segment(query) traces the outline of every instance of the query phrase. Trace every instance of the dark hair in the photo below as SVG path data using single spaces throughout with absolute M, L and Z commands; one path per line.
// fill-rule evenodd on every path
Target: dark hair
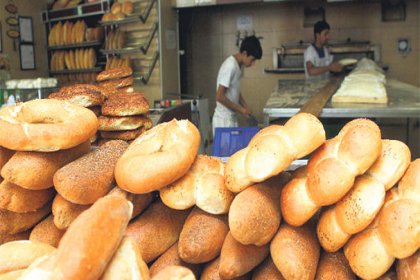
M 321 33 L 324 30 L 328 30 L 330 29 L 330 25 L 325 21 L 319 21 L 315 23 L 314 28 L 314 37 L 317 33 Z
M 254 36 L 245 37 L 242 42 L 240 48 L 240 52 L 246 51 L 248 56 L 252 56 L 251 55 L 257 59 L 261 59 L 262 55 L 262 50 L 260 42 L 258 38 L 253 35 Z

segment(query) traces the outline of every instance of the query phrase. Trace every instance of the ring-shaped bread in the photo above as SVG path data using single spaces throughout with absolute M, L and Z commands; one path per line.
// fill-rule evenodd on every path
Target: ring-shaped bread
M 198 151 L 200 140 L 200 135 L 198 130 L 193 123 L 187 120 L 181 120 L 177 121 L 175 119 L 169 122 L 160 124 L 145 132 L 132 142 L 128 148 L 118 161 L 114 172 L 116 181 L 119 187 L 129 192 L 139 194 L 151 192 L 159 189 L 173 182 L 183 176 L 190 168 L 195 159 Z
M 40 151 L 44 152 L 55 151 L 74 147 L 88 140 L 96 133 L 98 126 L 98 120 L 94 113 L 88 109 L 59 100 L 47 99 L 35 99 L 27 102 L 9 106 L 0 110 L 0 145 L 12 150 L 25 151 Z

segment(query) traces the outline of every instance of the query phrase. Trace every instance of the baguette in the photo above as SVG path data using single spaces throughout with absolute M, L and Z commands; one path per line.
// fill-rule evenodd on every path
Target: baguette
M 275 265 L 270 255 L 265 259 L 265 261 L 258 266 L 253 272 L 252 276 L 252 280 L 285 280 L 285 279 Z
M 42 242 L 43 243 L 48 244 L 54 247 L 58 247 L 59 242 L 64 234 L 66 230 L 62 230 L 56 227 L 53 220 L 53 216 L 49 214 L 49 216 L 35 226 L 31 231 L 29 238 L 29 240 L 34 241 Z
M 394 140 L 382 140 L 382 150 L 381 154 L 374 164 L 363 175 L 356 178 L 353 188 L 334 206 L 323 212 L 318 223 L 317 230 L 318 238 L 324 250 L 331 252 L 335 252 L 345 245 L 352 235 L 363 230 L 372 222 L 382 206 L 384 202 L 385 192 L 393 186 L 403 175 L 409 165 L 411 156 L 409 148 L 404 143 Z
M 149 208 L 129 225 L 126 232 L 126 236 L 132 237 L 138 245 L 144 261 L 147 263 L 155 259 L 172 246 L 178 239 L 184 223 L 189 211 L 181 211 L 170 209 L 160 202 L 155 202 L 149 206 Z
M 314 279 L 317 269 L 320 253 L 320 247 L 311 225 L 309 223 L 301 227 L 293 227 L 286 224 L 283 224 L 272 241 L 270 247 L 271 255 L 276 266 L 283 276 L 287 279 L 305 280 L 306 279 Z
M 90 151 L 91 147 L 89 142 L 87 141 L 75 147 L 65 150 L 61 150 L 54 152 L 29 152 L 19 151 L 15 153 L 1 170 L 1 176 L 10 182 L 27 189 L 32 190 L 40 190 L 49 188 L 53 186 L 53 177 L 56 171 L 65 165 L 75 160 Z
M 179 237 L 178 252 L 181 259 L 188 263 L 202 263 L 207 262 L 217 257 L 220 253 L 226 236 L 229 231 L 228 221 L 226 215 L 215 215 L 209 214 L 196 207 L 191 212 L 186 220 Z
M 171 265 L 182 266 L 189 268 L 194 274 L 198 280 L 201 270 L 201 265 L 199 264 L 192 264 L 184 262 L 179 256 L 178 251 L 178 242 L 177 242 L 173 245 L 154 262 L 150 267 L 150 276 L 152 277 L 154 276 L 166 267 Z
M 321 123 L 317 118 L 310 114 L 304 113 L 299 113 L 291 118 L 284 126 L 272 125 L 263 129 L 253 137 L 247 147 L 233 154 L 227 161 L 225 168 L 225 181 L 227 188 L 234 192 L 239 192 L 256 182 L 261 182 L 273 176 L 278 174 L 289 166 L 293 160 L 297 159 L 309 154 L 321 145 L 325 140 L 325 132 Z
M 26 240 L 22 240 L 20 241 L 12 241 L 4 244 L 0 246 L 0 274 L 5 273 L 11 271 L 18 270 L 26 268 L 36 259 L 40 257 L 48 254 L 54 251 L 56 249 L 52 246 L 41 242 Z
M 290 225 L 301 226 L 306 222 L 318 211 L 320 207 L 333 204 L 340 200 L 352 188 L 356 176 L 363 174 L 376 160 L 380 154 L 382 146 L 380 128 L 373 122 L 366 119 L 355 119 L 344 126 L 336 137 L 325 142 L 325 144 L 313 154 L 308 162 L 307 169 L 300 172 L 298 177 L 295 177 L 283 188 L 281 196 L 281 208 L 284 220 Z
M 90 153 L 72 162 L 58 170 L 55 174 L 53 179 L 56 190 L 65 199 L 71 202 L 84 205 L 93 203 L 98 199 L 108 193 L 112 189 L 114 178 L 114 168 L 117 161 L 129 145 L 125 142 L 120 140 L 113 140 L 102 146 Z
M 54 197 L 55 193 L 54 187 L 52 188 L 41 190 L 28 190 L 14 184 L 5 180 L 0 184 L 0 209 L 11 211 L 17 213 L 26 213 L 35 211 L 41 208 L 49 202 Z
M 126 228 L 132 213 L 132 204 L 122 197 L 109 195 L 98 200 L 94 205 L 79 216 L 72 224 L 64 235 L 58 247 L 55 255 L 55 259 L 50 267 L 53 279 L 83 279 L 87 280 L 94 279 L 98 279 L 103 273 L 108 263 L 116 251 L 123 237 Z M 110 209 L 112 209 L 112 215 L 110 215 Z
M 420 159 L 417 159 L 411 163 L 398 185 L 387 192 L 384 205 L 374 221 L 365 230 L 354 235 L 344 247 L 344 253 L 349 262 L 352 269 L 359 277 L 371 279 L 377 278 L 386 272 L 391 266 L 396 258 L 402 259 L 411 256 L 417 251 L 420 245 Z
M 118 249 L 109 263 L 105 271 L 99 280 L 129 280 L 134 279 L 143 280 L 147 280 L 150 278 L 149 274 L 149 270 L 146 263 L 143 260 L 137 245 L 132 239 L 128 237 L 124 237 L 119 246 Z
M 252 245 L 261 246 L 269 243 L 276 233 L 279 227 L 281 221 L 281 217 L 279 201 L 282 187 L 289 181 L 290 177 L 289 173 L 284 172 L 264 182 L 252 186 L 239 193 L 234 199 L 229 211 L 229 226 L 232 236 L 239 242 L 245 245 Z

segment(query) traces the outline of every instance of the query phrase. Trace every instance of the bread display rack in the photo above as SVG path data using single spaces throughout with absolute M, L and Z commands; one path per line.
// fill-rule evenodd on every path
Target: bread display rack
M 101 53 L 107 56 L 107 62 L 116 57 L 118 59 L 128 59 L 130 64 L 134 71 L 134 79 L 144 85 L 148 83 L 154 69 L 159 59 L 159 53 L 157 43 L 157 35 L 159 27 L 157 20 L 154 20 L 153 8 L 157 2 L 156 0 L 147 0 L 143 1 L 132 1 L 132 13 L 127 14 L 122 18 L 118 17 L 119 12 L 112 14 L 114 11 L 111 6 L 110 18 L 105 14 L 100 23 L 105 29 L 105 45 L 100 50 Z M 114 67 L 107 64 L 106 69 Z
M 102 0 L 97 2 L 81 4 L 73 8 L 67 8 L 55 10 L 47 10 L 42 13 L 42 18 L 45 25 L 47 37 L 47 47 L 49 63 L 49 74 L 55 77 L 63 84 L 78 82 L 92 82 L 98 72 L 103 71 L 105 58 L 99 51 L 104 41 L 103 28 L 97 24 L 104 13 L 110 10 L 111 4 L 111 0 Z

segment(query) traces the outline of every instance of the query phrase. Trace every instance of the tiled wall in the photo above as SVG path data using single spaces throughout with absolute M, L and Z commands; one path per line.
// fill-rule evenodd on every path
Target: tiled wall
M 219 66 L 228 55 L 237 52 L 236 41 L 236 21 L 238 16 L 248 16 L 252 18 L 253 28 L 258 36 L 262 36 L 263 57 L 253 67 L 246 69 L 244 78 L 242 82 L 242 94 L 251 106 L 257 117 L 262 121 L 262 109 L 268 97 L 273 90 L 278 79 L 297 78 L 304 76 L 298 74 L 290 75 L 265 74 L 263 68 L 272 66 L 272 48 L 277 47 L 284 43 L 297 42 L 301 40 L 308 41 L 313 38 L 313 28 L 303 28 L 303 15 L 305 6 L 315 8 L 321 5 L 325 8 L 326 19 L 331 25 L 331 40 L 344 40 L 349 37 L 353 40 L 369 40 L 371 43 L 381 45 L 382 62 L 389 65 L 388 77 L 420 86 L 420 62 L 419 58 L 420 22 L 419 0 L 407 0 L 406 15 L 406 20 L 397 22 L 381 22 L 381 1 L 372 3 L 358 2 L 328 3 L 316 1 L 279 2 L 258 4 L 251 4 L 216 6 L 181 11 L 180 16 L 187 17 L 186 31 L 189 35 L 187 45 L 187 81 L 189 94 L 201 95 L 209 97 L 211 114 L 213 113 L 215 102 L 216 79 Z M 399 54 L 396 49 L 397 39 L 403 37 L 410 38 L 412 51 L 406 56 Z

